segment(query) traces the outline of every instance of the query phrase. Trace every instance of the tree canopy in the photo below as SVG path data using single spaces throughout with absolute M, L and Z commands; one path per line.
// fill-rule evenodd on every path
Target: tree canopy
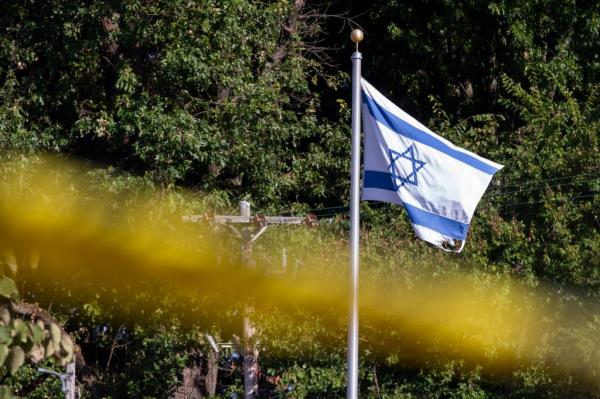
M 597 397 L 598 364 L 596 359 L 600 278 L 600 54 L 600 2 L 571 0 L 481 1 L 470 0 L 358 1 L 137 0 L 115 1 L 26 0 L 0 3 L 0 157 L 4 162 L 3 195 L 14 187 L 14 170 L 43 168 L 40 158 L 44 153 L 84 164 L 85 196 L 110 194 L 103 207 L 121 212 L 145 194 L 169 203 L 170 212 L 236 211 L 237 200 L 248 199 L 259 211 L 272 214 L 314 213 L 328 222 L 316 231 L 281 231 L 255 248 L 257 263 L 279 262 L 269 249 L 287 246 L 299 262 L 313 254 L 327 266 L 341 260 L 328 252 L 345 251 L 349 187 L 351 27 L 361 27 L 366 35 L 362 45 L 364 77 L 407 112 L 453 143 L 506 166 L 495 178 L 476 211 L 464 253 L 449 257 L 416 240 L 402 210 L 392 205 L 362 204 L 363 257 L 369 274 L 412 282 L 452 271 L 465 272 L 482 290 L 495 279 L 510 277 L 532 290 L 531 295 L 553 304 L 557 321 L 565 308 L 582 315 L 581 321 L 559 326 L 540 346 L 538 359 L 497 376 L 484 364 L 472 364 L 459 351 L 449 356 L 433 345 L 425 362 L 415 363 L 404 357 L 401 346 L 382 357 L 373 355 L 368 344 L 362 351 L 361 392 L 367 398 Z M 177 301 L 166 288 L 147 324 L 127 320 L 147 298 L 142 292 L 125 306 L 100 289 L 57 305 L 52 302 L 66 287 L 41 288 L 34 282 L 37 271 L 22 272 L 22 258 L 9 256 L 4 259 L 0 293 L 2 303 L 37 302 L 54 317 L 36 325 L 34 317 L 0 305 L 0 329 L 19 329 L 18 338 L 0 338 L 0 362 L 17 373 L 3 380 L 15 393 L 33 398 L 59 394 L 57 384 L 40 383 L 32 366 L 10 367 L 10 362 L 51 343 L 58 349 L 33 356 L 52 363 L 71 358 L 70 340 L 57 338 L 57 322 L 85 355 L 90 378 L 81 382 L 88 397 L 168 397 L 182 381 L 184 368 L 204 362 L 206 343 L 197 339 L 198 331 L 211 330 L 225 340 L 236 333 L 234 306 L 214 324 L 191 323 L 173 303 Z M 262 320 L 267 352 L 261 356 L 265 397 L 343 397 L 345 348 L 330 348 L 325 340 L 303 341 L 269 319 Z M 575 372 L 558 373 L 553 362 L 576 345 L 592 378 L 583 381 Z M 228 374 L 220 376 L 220 395 L 239 391 L 240 383 L 235 355 L 230 353 Z M 298 328 L 307 337 L 328 336 L 317 319 L 298 310 Z M 237 263 L 238 243 L 221 231 L 223 262 Z M 187 203 L 185 189 L 197 199 Z M 371 333 L 381 326 L 365 326 Z M 544 294 L 532 293 L 544 285 Z

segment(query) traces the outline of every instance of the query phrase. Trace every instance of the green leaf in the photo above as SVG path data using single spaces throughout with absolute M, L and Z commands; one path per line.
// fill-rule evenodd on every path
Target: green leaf
M 50 339 L 49 339 L 46 344 L 44 349 L 45 351 L 45 356 L 47 357 L 52 356 L 55 352 L 55 348 L 52 340 Z
M 33 342 L 37 344 L 41 342 L 43 338 L 44 334 L 44 329 L 39 326 L 36 324 L 32 324 L 31 326 L 30 324 L 31 335 Z
M 9 353 L 9 350 L 8 345 L 2 344 L 0 346 L 0 366 L 4 365 L 4 363 Z
M 0 345 L 3 344 L 10 344 L 12 341 L 11 334 L 10 330 L 8 326 L 0 326 Z
M 11 317 L 10 312 L 6 306 L 2 306 L 1 308 L 0 306 L 0 323 L 1 321 L 4 325 L 8 325 L 10 323 L 11 319 Z
M 59 327 L 54 323 L 50 324 L 50 330 L 52 342 L 54 347 L 58 348 L 61 341 L 61 331 Z
M 0 297 L 3 297 L 8 299 L 12 299 L 17 297 L 18 295 L 18 291 L 15 283 L 11 278 L 7 277 L 3 277 L 0 281 Z
M 4 386 L 0 386 L 0 399 L 19 399 L 19 397 L 14 395 L 13 394 L 9 387 Z
M 25 353 L 23 349 L 19 346 L 13 346 L 10 351 L 8 358 L 8 368 L 11 374 L 14 374 L 23 364 L 25 360 Z

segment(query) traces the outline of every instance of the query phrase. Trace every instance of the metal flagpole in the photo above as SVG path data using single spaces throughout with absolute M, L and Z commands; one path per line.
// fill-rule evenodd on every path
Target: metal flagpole
M 352 79 L 352 132 L 351 165 L 350 238 L 350 308 L 348 338 L 348 347 L 347 394 L 347 399 L 358 399 L 358 289 L 359 267 L 359 219 L 360 173 L 360 147 L 361 99 L 361 88 L 360 84 L 362 55 L 358 50 L 358 44 L 364 37 L 362 30 L 356 29 L 351 32 L 351 39 L 356 45 L 356 50 L 351 56 L 353 66 Z

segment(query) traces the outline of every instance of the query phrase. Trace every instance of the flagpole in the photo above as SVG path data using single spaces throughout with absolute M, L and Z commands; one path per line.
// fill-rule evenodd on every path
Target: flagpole
M 358 45 L 364 37 L 362 30 L 356 29 L 351 32 L 351 39 L 356 45 L 356 50 L 352 55 L 352 134 L 351 159 L 350 232 L 350 307 L 348 334 L 347 399 L 358 399 L 358 394 L 358 289 L 359 267 L 359 217 L 360 183 L 360 153 L 361 93 L 361 65 L 362 55 L 358 50 Z

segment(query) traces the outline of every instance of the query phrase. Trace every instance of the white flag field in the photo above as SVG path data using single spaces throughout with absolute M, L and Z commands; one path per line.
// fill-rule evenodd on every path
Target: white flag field
M 418 237 L 445 250 L 460 252 L 464 246 L 472 216 L 478 203 L 488 186 L 494 174 L 503 166 L 454 145 L 430 130 L 390 101 L 366 81 L 361 79 L 363 127 L 365 137 L 364 168 L 362 199 L 394 203 L 404 206 L 414 230 Z

